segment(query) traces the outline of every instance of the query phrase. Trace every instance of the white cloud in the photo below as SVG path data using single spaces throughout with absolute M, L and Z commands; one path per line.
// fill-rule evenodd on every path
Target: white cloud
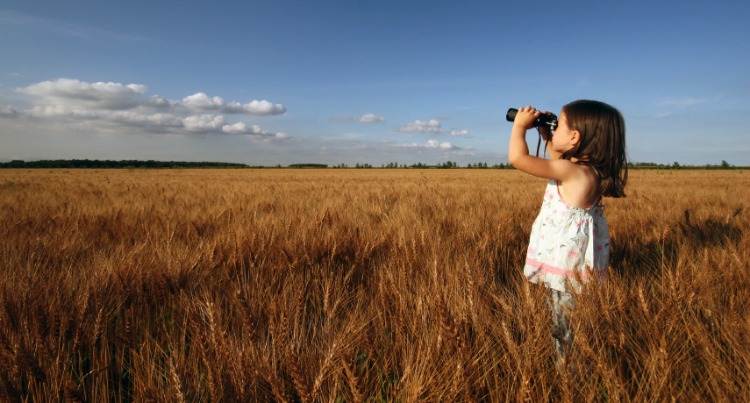
M 371 113 L 367 113 L 359 117 L 358 121 L 362 123 L 369 123 L 384 122 L 385 118 L 382 116 L 376 115 Z
M 472 136 L 468 130 L 464 129 L 454 129 L 447 133 L 451 136 L 468 137 Z
M 279 115 L 286 112 L 285 106 L 279 104 L 274 104 L 265 100 L 254 100 L 245 104 L 234 102 L 225 103 L 223 99 L 217 96 L 211 97 L 201 92 L 186 97 L 179 103 L 188 109 L 202 111 L 214 111 L 231 114 L 247 114 L 259 116 Z
M 470 137 L 471 133 L 465 129 L 444 129 L 438 119 L 432 119 L 426 122 L 418 120 L 399 127 L 398 131 L 404 133 L 420 133 L 434 135 L 445 135 L 466 137 Z
M 101 119 L 108 122 L 132 128 L 141 128 L 153 132 L 163 132 L 183 129 L 185 126 L 182 118 L 168 113 L 162 113 L 144 114 L 131 111 L 121 111 L 107 114 L 106 118 Z
M 90 83 L 74 79 L 61 78 L 53 81 L 44 81 L 17 89 L 18 93 L 29 96 L 31 107 L 23 111 L 8 105 L 0 109 L 0 118 L 23 117 L 30 119 L 41 119 L 53 124 L 62 124 L 74 121 L 95 121 L 99 124 L 118 125 L 127 128 L 135 128 L 156 133 L 166 132 L 179 134 L 208 133 L 248 134 L 263 139 L 287 138 L 286 134 L 267 132 L 256 125 L 248 126 L 244 121 L 227 125 L 224 114 L 240 114 L 256 116 L 280 115 L 286 112 L 285 106 L 264 100 L 253 100 L 244 104 L 236 101 L 226 102 L 219 96 L 210 97 L 202 91 L 178 100 L 171 100 L 160 95 L 144 96 L 148 89 L 145 85 L 108 82 Z
M 385 117 L 371 113 L 367 113 L 362 115 L 349 115 L 339 116 L 331 118 L 331 120 L 338 121 L 354 121 L 362 123 L 378 123 L 385 122 Z
M 426 143 L 425 147 L 428 148 L 438 148 L 444 150 L 448 150 L 456 148 L 449 142 L 440 142 L 436 140 L 430 140 Z
M 174 101 L 172 101 L 164 97 L 158 95 L 154 95 L 144 102 L 144 105 L 150 107 L 159 109 L 160 108 L 166 108 L 170 107 L 174 105 Z
M 182 105 L 190 109 L 201 110 L 219 110 L 224 106 L 224 102 L 222 98 L 217 96 L 212 98 L 208 97 L 205 93 L 200 92 L 186 97 L 181 101 L 181 105 Z
M 425 149 L 429 149 L 452 150 L 456 150 L 460 148 L 454 145 L 449 142 L 440 142 L 437 140 L 432 139 L 423 144 L 414 143 L 404 144 L 396 144 L 393 146 L 406 148 Z
M 257 138 L 268 139 L 285 139 L 289 137 L 286 134 L 269 132 L 264 130 L 258 125 L 252 125 L 249 127 L 243 122 L 238 122 L 230 125 L 223 125 L 221 129 L 223 133 L 243 135 L 249 135 Z
M 280 115 L 286 112 L 286 108 L 280 104 L 274 104 L 265 100 L 254 100 L 245 104 L 241 104 L 237 102 L 231 102 L 222 110 L 226 113 L 245 113 L 258 116 Z
M 215 132 L 224 126 L 224 117 L 221 115 L 204 114 L 202 115 L 195 115 L 186 117 L 182 121 L 186 130 L 193 132 Z
M 439 134 L 443 132 L 441 125 L 439 121 L 435 119 L 431 119 L 430 121 L 424 122 L 420 120 L 415 121 L 399 127 L 399 132 L 410 133 L 418 133 Z
M 67 103 L 77 105 L 112 110 L 130 109 L 138 105 L 140 96 L 147 91 L 147 87 L 139 84 L 133 84 L 123 85 L 119 83 L 107 82 L 88 83 L 73 79 L 62 78 L 54 81 L 46 81 L 19 88 L 18 92 L 35 97 L 42 103 L 55 104 Z
M 226 125 L 222 126 L 222 131 L 226 133 L 233 134 L 244 134 L 248 132 L 247 125 L 243 122 L 237 122 L 237 123 L 230 125 Z

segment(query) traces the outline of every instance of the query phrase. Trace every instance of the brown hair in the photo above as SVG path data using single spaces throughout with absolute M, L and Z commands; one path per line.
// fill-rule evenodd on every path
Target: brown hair
M 622 114 L 615 108 L 603 102 L 588 100 L 578 100 L 565 105 L 562 109 L 566 116 L 569 128 L 580 132 L 580 141 L 578 146 L 562 154 L 561 158 L 568 159 L 577 158 L 579 164 L 591 166 L 597 174 L 599 181 L 599 192 L 602 196 L 615 197 L 625 197 L 624 188 L 627 182 L 628 172 L 625 139 L 625 123 Z

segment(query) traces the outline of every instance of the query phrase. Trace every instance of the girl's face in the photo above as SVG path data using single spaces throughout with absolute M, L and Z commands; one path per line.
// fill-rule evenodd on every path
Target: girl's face
M 573 131 L 568 125 L 567 119 L 564 111 L 561 111 L 560 115 L 559 115 L 557 128 L 553 131 L 552 144 L 554 150 L 562 153 L 569 150 L 575 146 L 570 142 L 574 137 Z

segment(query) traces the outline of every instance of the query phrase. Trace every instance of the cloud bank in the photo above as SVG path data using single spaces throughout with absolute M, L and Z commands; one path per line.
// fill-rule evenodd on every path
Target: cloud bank
M 267 130 L 255 121 L 287 113 L 284 105 L 264 100 L 235 101 L 201 92 L 175 99 L 149 93 L 149 88 L 144 84 L 108 82 L 87 82 L 75 79 L 62 78 L 40 82 L 14 89 L 18 95 L 10 105 L 0 103 L 0 133 L 6 141 L 0 155 L 8 159 L 59 158 L 61 154 L 80 157 L 103 156 L 98 158 L 142 158 L 181 158 L 189 160 L 199 155 L 216 159 L 271 164 L 307 161 L 316 156 L 330 162 L 362 162 L 395 161 L 435 163 L 445 159 L 474 158 L 475 150 L 458 146 L 448 141 L 433 139 L 398 142 L 358 135 L 337 133 L 338 127 L 318 129 L 313 137 L 303 130 L 293 138 L 281 132 Z M 418 121 L 394 129 L 398 132 L 470 137 L 469 131 L 443 128 L 437 118 L 426 122 Z M 386 121 L 384 116 L 373 113 L 341 116 L 330 119 L 377 126 Z M 238 141 L 243 138 L 271 144 L 262 148 L 244 148 Z M 128 137 L 139 133 L 169 134 L 173 136 L 151 136 L 147 139 Z M 295 121 L 284 120 L 285 124 L 294 127 Z M 0 102 L 8 99 L 0 93 Z M 189 138 L 176 140 L 175 135 Z M 383 129 L 393 133 L 394 127 Z
M 210 97 L 202 91 L 179 100 L 168 99 L 158 95 L 146 96 L 147 86 L 140 84 L 125 84 L 110 82 L 100 82 L 90 83 L 74 79 L 62 78 L 56 80 L 41 82 L 16 89 L 17 92 L 28 97 L 31 105 L 29 109 L 21 110 L 12 106 L 5 106 L 0 109 L 0 117 L 40 119 L 64 122 L 92 122 L 135 129 L 153 133 L 193 134 L 202 133 L 245 135 L 264 140 L 288 138 L 286 134 L 269 132 L 256 125 L 250 125 L 241 121 L 229 123 L 224 115 L 263 117 L 285 114 L 286 107 L 264 100 L 255 100 L 245 103 L 233 101 L 227 102 L 219 96 Z

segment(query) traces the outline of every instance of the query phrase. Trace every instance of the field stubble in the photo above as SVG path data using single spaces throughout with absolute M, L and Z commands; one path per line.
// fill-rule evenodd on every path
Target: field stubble
M 591 287 L 578 298 L 578 307 L 572 315 L 576 346 L 563 371 L 556 371 L 544 291 L 523 281 L 521 270 L 529 231 L 541 201 L 545 182 L 513 170 L 0 170 L 0 396 L 7 401 L 269 401 L 341 401 L 574 400 L 579 401 L 750 400 L 750 344 L 750 246 L 747 173 L 739 171 L 634 171 L 625 198 L 604 200 L 612 237 L 611 277 L 602 287 Z

